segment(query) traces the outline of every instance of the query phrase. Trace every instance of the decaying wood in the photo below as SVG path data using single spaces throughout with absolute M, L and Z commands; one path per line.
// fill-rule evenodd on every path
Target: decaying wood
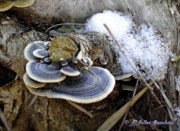
M 43 97 L 38 97 L 34 103 L 34 104 L 29 107 L 29 105 L 33 97 L 33 95 L 28 91 L 23 83 L 22 78 L 25 72 L 25 65 L 27 62 L 24 57 L 23 52 L 26 45 L 31 42 L 37 40 L 47 40 L 47 36 L 43 33 L 38 32 L 34 30 L 27 30 L 23 25 L 19 24 L 15 18 L 8 18 L 2 15 L 0 19 L 0 43 L 3 50 L 7 53 L 9 57 L 12 61 L 12 68 L 18 75 L 18 79 L 10 85 L 0 88 L 0 109 L 2 105 L 2 111 L 8 122 L 13 130 L 40 130 L 40 129 L 45 131 L 50 129 L 57 130 L 86 129 L 90 129 L 95 130 L 101 124 L 102 118 L 109 116 L 109 115 L 116 110 L 112 107 L 108 107 L 109 109 L 107 113 L 106 110 L 95 112 L 95 118 L 90 122 L 90 118 L 77 110 L 63 100 L 57 99 L 50 99 Z M 88 107 L 89 111 L 95 108 L 93 104 Z M 91 127 L 95 122 L 96 124 L 95 126 Z M 98 103 L 97 106 L 101 105 L 101 103 Z
M 90 120 L 87 116 L 77 111 L 62 100 L 56 99 L 50 99 L 39 97 L 32 106 L 28 106 L 33 97 L 23 84 L 22 77 L 25 71 L 24 67 L 27 61 L 24 59 L 23 52 L 25 46 L 30 42 L 37 40 L 46 40 L 47 36 L 43 33 L 30 29 L 25 26 L 26 25 L 36 26 L 38 31 L 40 26 L 42 30 L 45 30 L 43 26 L 47 24 L 49 25 L 54 23 L 69 22 L 83 22 L 94 13 L 101 12 L 105 9 L 108 10 L 117 10 L 133 16 L 135 23 L 140 24 L 144 23 L 153 25 L 162 35 L 165 39 L 165 42 L 170 45 L 170 46 L 175 54 L 180 55 L 180 45 L 179 28 L 180 16 L 176 5 L 170 0 L 163 1 L 141 0 L 116 0 L 112 1 L 106 0 L 86 0 L 88 1 L 80 0 L 54 0 L 53 2 L 50 0 L 36 0 L 35 4 L 27 8 L 20 9 L 14 8 L 5 15 L 0 14 L 0 44 L 3 51 L 8 55 L 3 57 L 9 66 L 11 62 L 7 59 L 12 59 L 12 68 L 19 76 L 17 80 L 10 85 L 0 88 L 0 107 L 10 126 L 15 130 L 55 130 L 95 130 L 114 112 L 120 107 L 117 105 L 117 101 L 122 104 L 119 99 L 121 96 L 115 91 L 112 93 L 114 98 L 112 102 L 110 98 L 102 102 L 90 105 L 86 105 L 87 109 L 93 111 L 94 118 Z M 180 60 L 177 64 L 177 68 L 171 67 L 172 71 L 170 75 L 168 75 L 169 82 L 165 89 L 172 104 L 173 105 L 177 105 L 176 97 L 175 85 L 173 76 L 180 75 Z M 22 25 L 15 17 L 6 17 L 10 14 L 15 14 L 19 19 L 24 21 L 25 25 Z M 103 106 L 102 110 L 98 110 L 96 107 Z M 147 107 L 145 105 L 139 104 L 143 107 Z M 153 118 L 153 114 L 151 118 Z
M 4 66 L 9 67 L 12 65 L 12 61 L 5 53 L 1 48 L 0 50 L 0 64 Z

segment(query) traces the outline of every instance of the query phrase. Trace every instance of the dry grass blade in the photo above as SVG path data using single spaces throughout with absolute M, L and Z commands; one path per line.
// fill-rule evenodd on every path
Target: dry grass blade
M 137 95 L 128 102 L 121 108 L 106 120 L 101 126 L 98 130 L 99 131 L 107 131 L 111 129 L 122 117 L 135 103 L 138 99 L 139 100 L 148 89 L 146 86 L 144 89 L 140 91 Z
M 45 31 L 46 33 L 53 28 L 60 26 L 67 25 L 75 25 L 84 26 L 86 24 L 78 23 L 60 23 L 62 24 L 57 24 L 50 27 Z
M 38 96 L 36 95 L 34 95 L 33 98 L 32 98 L 30 103 L 28 107 L 30 108 L 35 102 Z
M 6 127 L 7 131 L 12 131 L 12 130 L 7 121 L 4 115 L 3 114 L 1 108 L 0 111 L 0 118 L 5 127 Z
M 168 97 L 166 96 L 164 89 L 162 87 L 161 83 L 159 83 L 159 85 L 156 82 L 154 84 L 156 87 L 161 93 L 162 96 L 162 95 L 165 101 L 166 104 L 170 111 L 168 111 L 171 121 L 174 121 L 174 117 L 173 116 L 175 115 L 173 113 L 174 112 L 174 109 L 169 99 L 168 99 Z M 160 85 L 160 86 L 159 86 Z
M 134 91 L 132 96 L 132 100 L 135 95 L 138 87 L 139 81 L 139 79 L 137 79 Z M 128 110 L 125 115 L 119 129 L 119 131 L 121 131 L 121 130 L 123 126 L 124 121 L 126 120 L 127 115 L 129 111 L 130 110 Z
M 91 118 L 93 118 L 93 115 L 85 109 L 77 104 L 71 101 L 67 101 L 68 103 L 80 111 L 87 115 Z

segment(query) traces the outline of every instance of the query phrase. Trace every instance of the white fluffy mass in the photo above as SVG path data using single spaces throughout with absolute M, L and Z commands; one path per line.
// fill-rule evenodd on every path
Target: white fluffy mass
M 166 73 L 167 73 L 167 64 L 170 54 L 170 52 L 168 48 L 167 49 L 168 45 L 163 43 L 163 40 L 154 28 L 151 26 L 143 24 L 139 26 L 138 26 L 133 22 L 131 17 L 115 11 L 104 11 L 103 13 L 99 13 L 94 15 L 89 19 L 88 20 L 86 24 L 86 31 L 89 32 L 93 31 L 100 32 L 106 35 L 111 40 L 110 44 L 111 43 L 114 48 L 114 49 L 117 54 L 117 61 L 121 64 L 123 73 L 132 73 L 134 77 L 137 77 L 137 74 L 121 52 L 116 44 L 112 41 L 111 37 L 103 25 L 104 24 L 105 24 L 109 27 L 125 53 L 136 67 L 143 75 L 147 80 L 152 79 L 154 79 L 159 80 L 164 78 Z
M 176 83 L 176 89 L 180 94 L 180 75 L 179 75 L 178 76 L 177 75 L 175 79 Z
M 180 106 L 176 108 L 175 107 L 176 114 L 180 119 Z

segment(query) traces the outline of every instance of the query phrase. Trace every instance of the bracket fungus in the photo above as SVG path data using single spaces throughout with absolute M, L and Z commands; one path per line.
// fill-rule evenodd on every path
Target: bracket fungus
M 0 0 L 0 12 L 8 10 L 14 6 L 17 7 L 23 7 L 21 8 L 26 7 L 27 7 L 33 4 L 35 0 Z
M 50 42 L 36 41 L 31 43 L 27 45 L 24 51 L 25 58 L 29 61 L 26 66 L 26 73 L 23 78 L 25 84 L 31 93 L 41 96 L 45 96 L 51 98 L 59 98 L 68 100 L 73 101 L 79 103 L 93 103 L 102 100 L 108 96 L 112 91 L 115 85 L 115 78 L 108 70 L 101 67 L 92 66 L 93 62 L 87 54 L 87 50 L 85 45 L 79 47 L 80 43 L 74 42 L 74 40 L 67 36 L 60 36 L 55 38 Z
M 33 52 L 38 49 L 47 49 L 48 47 L 46 43 L 48 42 L 38 41 L 34 41 L 36 42 L 33 42 L 27 45 L 24 51 L 24 55 L 27 60 L 30 61 L 36 61 L 39 59 L 35 56 L 34 56 Z
M 33 50 L 33 55 L 38 58 L 44 58 L 48 56 L 48 51 L 47 51 L 43 49 L 38 49 L 34 51 Z
M 26 67 L 26 71 L 30 78 L 39 82 L 46 83 L 53 83 L 60 82 L 65 79 L 65 75 L 64 75 L 60 72 L 58 67 L 51 65 L 53 64 L 48 64 L 32 61 L 31 61 L 27 63 Z
M 25 84 L 26 85 L 33 88 L 40 88 L 45 86 L 47 84 L 45 83 L 41 83 L 33 80 L 29 77 L 27 73 L 25 73 L 23 77 L 23 80 Z
M 30 92 L 37 95 L 41 96 L 45 96 L 51 98 L 59 98 L 68 100 L 73 101 L 79 103 L 83 103 L 85 104 L 97 102 L 102 100 L 108 96 L 112 91 L 114 87 L 115 83 L 115 80 L 112 74 L 106 69 L 99 67 L 89 67 L 88 70 L 84 69 L 83 71 L 82 69 L 81 75 L 74 77 L 68 77 L 63 81 L 59 84 L 52 85 L 48 85 L 42 88 L 32 88 L 28 86 L 27 86 Z
M 80 75 L 80 72 L 76 70 L 75 70 L 69 66 L 65 66 L 61 68 L 60 71 L 61 72 L 66 75 L 69 76 L 76 76 Z

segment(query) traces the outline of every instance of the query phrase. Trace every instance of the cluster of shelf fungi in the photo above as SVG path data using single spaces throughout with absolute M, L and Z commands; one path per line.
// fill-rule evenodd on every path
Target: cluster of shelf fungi
M 54 38 L 50 41 L 35 41 L 27 45 L 24 51 L 24 56 L 28 62 L 26 65 L 26 72 L 23 78 L 25 84 L 30 92 L 38 96 L 45 96 L 51 98 L 59 98 L 79 103 L 92 103 L 100 101 L 107 97 L 111 93 L 115 86 L 115 77 L 107 69 L 97 66 L 93 66 L 94 61 L 107 61 L 101 64 L 107 65 L 108 61 L 112 61 L 112 56 L 104 55 L 96 53 L 92 55 L 93 50 L 99 50 L 100 53 L 104 52 L 103 51 L 101 43 L 91 43 L 83 34 L 71 33 L 70 34 L 58 36 Z M 104 40 L 105 36 L 95 32 L 91 33 L 91 35 L 98 36 Z M 125 76 L 121 74 L 118 76 L 116 71 L 116 78 Z M 105 47 L 110 46 L 109 44 Z M 106 54 L 107 51 L 103 53 Z

